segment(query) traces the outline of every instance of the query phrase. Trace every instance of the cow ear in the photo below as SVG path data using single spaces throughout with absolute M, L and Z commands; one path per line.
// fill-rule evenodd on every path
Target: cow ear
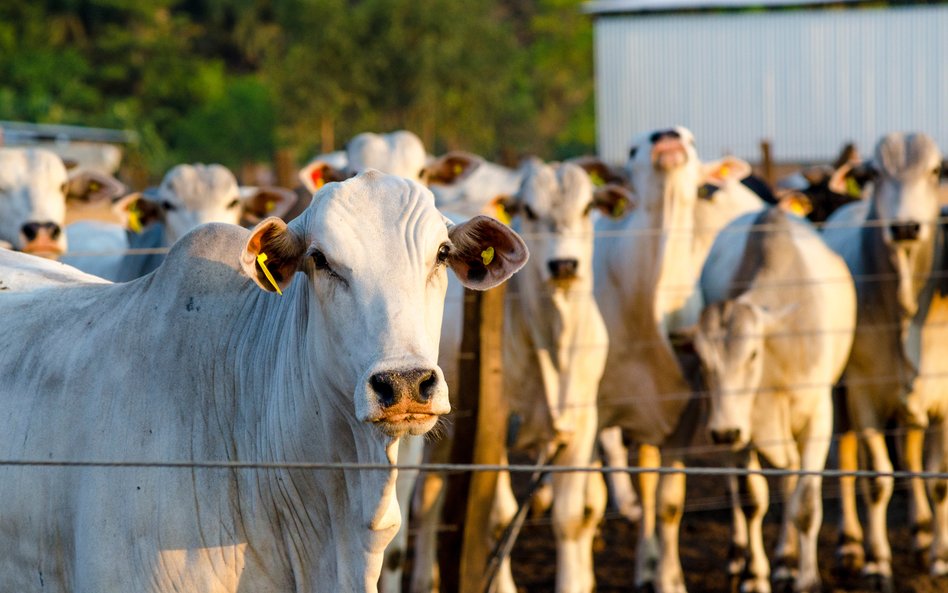
M 528 250 L 520 236 L 508 227 L 495 219 L 485 216 L 477 216 L 467 221 L 449 228 L 449 237 L 453 245 L 449 256 L 448 263 L 464 286 L 478 290 L 485 290 L 500 284 L 521 268 L 528 260 Z
M 812 202 L 806 194 L 800 191 L 788 189 L 777 189 L 774 194 L 777 199 L 777 206 L 783 210 L 801 217 L 807 217 L 813 210 Z
M 745 161 L 736 157 L 728 156 L 716 161 L 709 162 L 702 164 L 702 182 L 719 187 L 730 181 L 738 181 L 747 177 L 752 173 L 752 167 Z
M 110 201 L 125 193 L 125 186 L 111 175 L 87 170 L 74 170 L 69 173 L 66 199 L 88 202 L 88 203 Z
M 622 171 L 609 165 L 598 157 L 590 156 L 572 158 L 568 162 L 575 164 L 584 169 L 589 176 L 594 186 L 598 187 L 610 184 L 623 185 L 627 184 L 627 179 Z
M 608 184 L 594 189 L 592 205 L 609 217 L 618 219 L 636 208 L 637 204 L 633 193 L 623 186 L 614 184 Z
M 435 159 L 422 170 L 421 180 L 426 184 L 450 185 L 469 174 L 481 164 L 482 160 L 474 154 L 457 151 L 452 151 Z
M 498 195 L 490 203 L 489 209 L 492 216 L 506 225 L 508 225 L 512 222 L 512 218 L 519 212 L 521 204 L 515 197 L 504 195 Z
M 343 181 L 352 176 L 347 171 L 333 167 L 327 163 L 322 161 L 317 160 L 308 164 L 301 169 L 299 173 L 299 179 L 304 186 L 311 194 L 315 193 L 327 183 L 338 181 Z
M 261 222 L 253 229 L 240 256 L 240 262 L 244 273 L 262 289 L 271 292 L 280 292 L 289 286 L 295 274 L 299 270 L 305 249 L 305 243 L 289 229 L 284 221 L 275 217 L 270 217 Z
M 297 194 L 291 190 L 274 186 L 258 187 L 243 186 L 239 188 L 242 207 L 242 221 L 249 225 L 255 224 L 269 216 L 283 218 L 294 207 L 298 200 Z
M 875 171 L 870 162 L 861 162 L 857 163 L 845 163 L 834 171 L 827 185 L 828 189 L 835 193 L 857 199 L 861 198 L 864 190 L 865 186 L 875 178 Z
M 141 192 L 135 192 L 118 199 L 112 204 L 112 210 L 121 220 L 124 227 L 137 234 L 150 224 L 164 221 L 164 209 L 155 201 L 147 197 Z

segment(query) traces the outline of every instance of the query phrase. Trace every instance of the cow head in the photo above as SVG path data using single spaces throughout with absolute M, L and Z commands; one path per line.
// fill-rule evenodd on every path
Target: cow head
M 597 210 L 608 216 L 617 218 L 632 210 L 634 204 L 631 192 L 620 185 L 594 186 L 588 174 L 578 165 L 570 162 L 554 165 L 534 162 L 524 170 L 524 178 L 519 192 L 505 203 L 508 212 L 515 217 L 516 228 L 522 233 L 532 254 L 534 273 L 544 284 L 553 288 L 566 289 L 579 279 L 591 281 L 593 243 L 593 227 L 592 212 Z
M 711 399 L 711 412 L 709 423 L 710 436 L 715 443 L 740 449 L 747 445 L 752 436 L 752 416 L 755 399 L 761 383 L 765 361 L 765 337 L 793 307 L 775 312 L 769 311 L 760 306 L 739 298 L 709 305 L 703 310 L 696 328 L 680 331 L 679 339 L 686 336 L 691 340 L 701 363 L 702 371 Z
M 49 151 L 43 149 L 1 148 L 0 153 L 0 242 L 10 244 L 14 249 L 49 258 L 57 258 L 65 252 L 67 247 L 63 229 L 67 200 L 90 202 L 108 200 L 124 191 L 123 185 L 110 175 L 81 169 L 74 169 L 68 172 L 61 158 Z
M 466 287 L 485 290 L 505 280 L 525 263 L 528 251 L 515 232 L 487 216 L 452 226 L 435 208 L 432 194 L 420 184 L 371 170 L 344 182 L 327 185 L 315 195 L 311 206 L 288 225 L 274 217 L 255 226 L 240 258 L 243 270 L 264 292 L 287 291 L 283 299 L 306 299 L 310 334 L 320 336 L 315 355 L 327 374 L 318 378 L 343 392 L 355 393 L 354 409 L 349 410 L 357 420 L 374 424 L 387 437 L 425 433 L 450 409 L 443 375 L 436 363 L 449 267 Z
M 211 222 L 222 222 L 235 224 L 244 221 L 255 224 L 267 216 L 280 216 L 292 207 L 297 198 L 294 192 L 281 188 L 240 187 L 232 173 L 222 165 L 182 164 L 174 167 L 166 174 L 158 187 L 125 196 L 115 204 L 115 210 L 125 222 L 126 227 L 134 232 L 139 232 L 151 223 L 159 222 L 165 224 L 165 240 L 170 245 L 199 224 Z
M 663 206 L 664 202 L 656 204 L 655 199 L 663 200 L 670 194 L 681 200 L 686 207 L 697 199 L 700 187 L 708 185 L 717 188 L 732 181 L 739 181 L 751 173 L 751 166 L 743 160 L 733 157 L 726 157 L 717 161 L 702 163 L 696 152 L 694 136 L 687 128 L 678 126 L 671 128 L 654 130 L 637 136 L 632 142 L 626 167 L 630 183 L 637 195 L 643 200 L 642 207 L 652 209 Z

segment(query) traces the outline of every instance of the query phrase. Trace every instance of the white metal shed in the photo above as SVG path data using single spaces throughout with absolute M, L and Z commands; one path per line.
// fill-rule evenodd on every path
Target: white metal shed
M 585 3 L 584 10 L 594 16 L 596 68 L 598 151 L 605 158 L 616 163 L 625 161 L 630 139 L 640 131 L 681 123 L 694 131 L 703 159 L 731 153 L 756 162 L 762 138 L 772 141 L 773 159 L 778 162 L 808 162 L 833 159 L 845 141 L 854 141 L 863 153 L 868 152 L 880 136 L 891 131 L 925 131 L 948 151 L 948 3 L 900 4 L 896 7 L 857 1 L 831 3 L 783 0 L 752 2 L 737 0 L 603 0 Z

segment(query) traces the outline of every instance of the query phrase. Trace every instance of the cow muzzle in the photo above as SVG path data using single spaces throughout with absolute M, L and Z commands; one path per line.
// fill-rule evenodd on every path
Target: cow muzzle
M 655 169 L 664 171 L 668 171 L 682 166 L 687 163 L 688 157 L 687 150 L 679 135 L 676 133 L 669 132 L 658 136 L 654 138 L 651 152 L 652 164 Z
M 729 428 L 725 429 L 714 429 L 710 430 L 710 435 L 713 442 L 718 445 L 724 445 L 735 446 L 742 443 L 742 439 L 741 430 L 738 428 Z
M 46 258 L 55 259 L 63 254 L 64 249 L 60 240 L 62 232 L 61 226 L 53 222 L 28 222 L 22 226 L 20 230 L 23 241 L 23 252 Z
M 378 370 L 369 376 L 366 383 L 366 392 L 368 411 L 365 420 L 373 423 L 388 436 L 399 437 L 406 434 L 417 435 L 422 434 L 434 427 L 440 416 L 450 411 L 446 386 L 441 371 L 436 367 L 409 367 L 403 368 Z
M 921 225 L 918 221 L 901 221 L 895 222 L 890 225 L 890 231 L 892 238 L 895 242 L 904 242 L 917 241 L 921 233 Z
M 577 276 L 579 261 L 573 258 L 555 259 L 547 262 L 547 266 L 552 280 L 560 282 L 575 280 Z

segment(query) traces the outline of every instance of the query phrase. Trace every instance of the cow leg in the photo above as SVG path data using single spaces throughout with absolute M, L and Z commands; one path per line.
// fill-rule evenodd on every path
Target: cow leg
M 869 486 L 867 494 L 869 510 L 867 515 L 869 548 L 864 572 L 872 589 L 886 593 L 892 592 L 891 551 L 887 531 L 886 515 L 888 504 L 892 494 L 894 479 L 890 476 L 880 476 L 869 479 Z M 891 473 L 893 468 L 884 437 L 878 430 L 869 429 L 864 432 L 869 453 L 870 470 L 883 473 Z
M 416 510 L 416 522 L 419 528 L 416 536 L 410 589 L 411 593 L 437 593 L 440 589 L 440 578 L 437 560 L 437 539 L 444 502 L 445 476 L 434 473 L 425 473 L 420 476 L 419 486 L 420 494 Z
M 512 489 L 510 478 L 510 472 L 502 471 L 497 474 L 496 491 L 489 519 L 489 531 L 488 535 L 491 549 L 495 546 L 498 541 L 518 510 L 518 504 Z M 511 570 L 510 557 L 506 556 L 501 563 L 495 581 L 496 585 L 494 589 L 495 593 L 517 593 Z M 505 466 L 508 462 L 508 456 L 504 452 L 501 463 Z
M 822 494 L 822 475 L 806 475 L 799 477 L 792 492 L 787 500 L 787 514 L 794 527 L 794 540 L 798 539 L 797 556 L 798 572 L 794 581 L 786 581 L 786 585 L 780 588 L 788 591 L 792 590 L 798 593 L 818 593 L 821 589 L 821 581 L 818 568 L 818 537 L 823 517 Z M 801 467 L 806 472 L 818 472 L 825 469 L 832 432 L 832 403 L 828 393 L 822 403 L 814 412 L 806 429 L 799 436 L 798 445 L 801 449 Z M 778 555 L 781 561 L 789 565 L 789 561 Z
M 930 573 L 936 577 L 945 577 L 948 573 L 948 480 L 940 479 L 930 479 L 927 485 L 935 508 L 934 537 L 931 547 L 931 562 Z M 948 472 L 948 433 L 948 423 L 943 420 L 932 426 L 931 438 L 933 442 L 929 448 L 928 470 L 934 472 Z
M 912 519 L 913 545 L 916 556 L 922 566 L 927 567 L 932 539 L 932 514 L 927 495 L 925 480 L 913 476 L 910 480 L 911 489 L 910 508 L 909 515 Z M 917 427 L 907 427 L 901 453 L 905 467 L 908 471 L 919 472 L 923 470 L 923 455 L 925 430 Z
M 606 473 L 607 485 L 611 498 L 619 513 L 631 522 L 638 522 L 642 515 L 642 510 L 629 473 L 617 471 Z M 622 441 L 621 430 L 617 427 L 611 427 L 599 432 L 599 442 L 603 452 L 604 463 L 607 467 L 615 469 L 628 467 L 628 451 Z
M 762 530 L 763 519 L 768 509 L 769 499 L 769 491 L 766 477 L 759 474 L 749 474 L 738 478 L 743 500 L 742 508 L 747 526 L 747 562 L 742 579 L 741 593 L 769 593 L 771 590 L 769 578 L 769 564 L 764 546 Z M 755 470 L 760 469 L 760 463 L 756 452 L 750 451 L 744 464 L 747 469 Z
M 775 553 L 775 569 L 773 579 L 779 591 L 791 589 L 795 580 L 799 563 L 799 534 L 796 527 L 795 518 L 797 514 L 799 501 L 795 495 L 800 482 L 799 477 L 795 475 L 786 475 L 781 478 L 781 498 L 784 502 L 781 526 Z M 795 465 L 788 468 L 794 470 L 800 469 Z
M 686 479 L 683 473 L 661 475 L 658 492 L 658 509 L 660 553 L 658 571 L 658 592 L 663 593 L 687 593 L 679 555 L 679 533 L 685 499 Z M 675 468 L 683 468 L 684 464 L 679 460 L 675 460 L 669 466 Z
M 592 549 L 595 532 L 605 508 L 605 488 L 601 473 L 569 472 L 565 473 L 554 473 L 552 479 L 552 522 L 557 552 L 556 593 L 592 593 L 595 586 Z M 583 427 L 578 426 L 568 443 L 563 446 L 556 458 L 556 465 L 575 466 L 589 466 L 594 454 L 596 436 L 595 415 Z
M 658 474 L 642 472 L 639 476 L 639 489 L 642 508 L 642 516 L 639 528 L 639 536 L 636 551 L 635 585 L 638 590 L 645 591 L 653 591 L 656 586 L 656 573 L 659 556 L 659 551 L 655 528 L 656 522 L 656 498 L 659 478 Z M 639 469 L 658 468 L 661 463 L 661 454 L 657 447 L 651 445 L 641 444 L 639 448 Z
M 736 593 L 739 589 L 741 578 L 745 571 L 747 562 L 748 533 L 747 525 L 741 500 L 741 478 L 732 475 L 727 477 L 727 488 L 731 504 L 732 518 L 732 540 L 728 555 L 729 556 L 728 573 L 730 577 L 732 593 Z
M 406 557 L 411 502 L 415 484 L 418 479 L 418 470 L 407 471 L 399 470 L 396 482 L 396 496 L 402 517 L 401 526 L 398 532 L 386 549 L 379 586 L 382 593 L 400 593 L 403 568 Z M 409 437 L 403 438 L 399 444 L 398 461 L 399 465 L 420 465 L 423 459 L 424 445 L 424 439 L 420 437 Z
M 845 574 L 856 575 L 861 571 L 864 565 L 863 532 L 858 515 L 856 493 L 856 478 L 852 476 L 840 477 L 840 533 L 836 556 L 839 570 Z M 855 472 L 858 468 L 858 454 L 859 444 L 856 432 L 852 431 L 846 431 L 839 438 L 837 446 L 840 470 L 846 472 Z

